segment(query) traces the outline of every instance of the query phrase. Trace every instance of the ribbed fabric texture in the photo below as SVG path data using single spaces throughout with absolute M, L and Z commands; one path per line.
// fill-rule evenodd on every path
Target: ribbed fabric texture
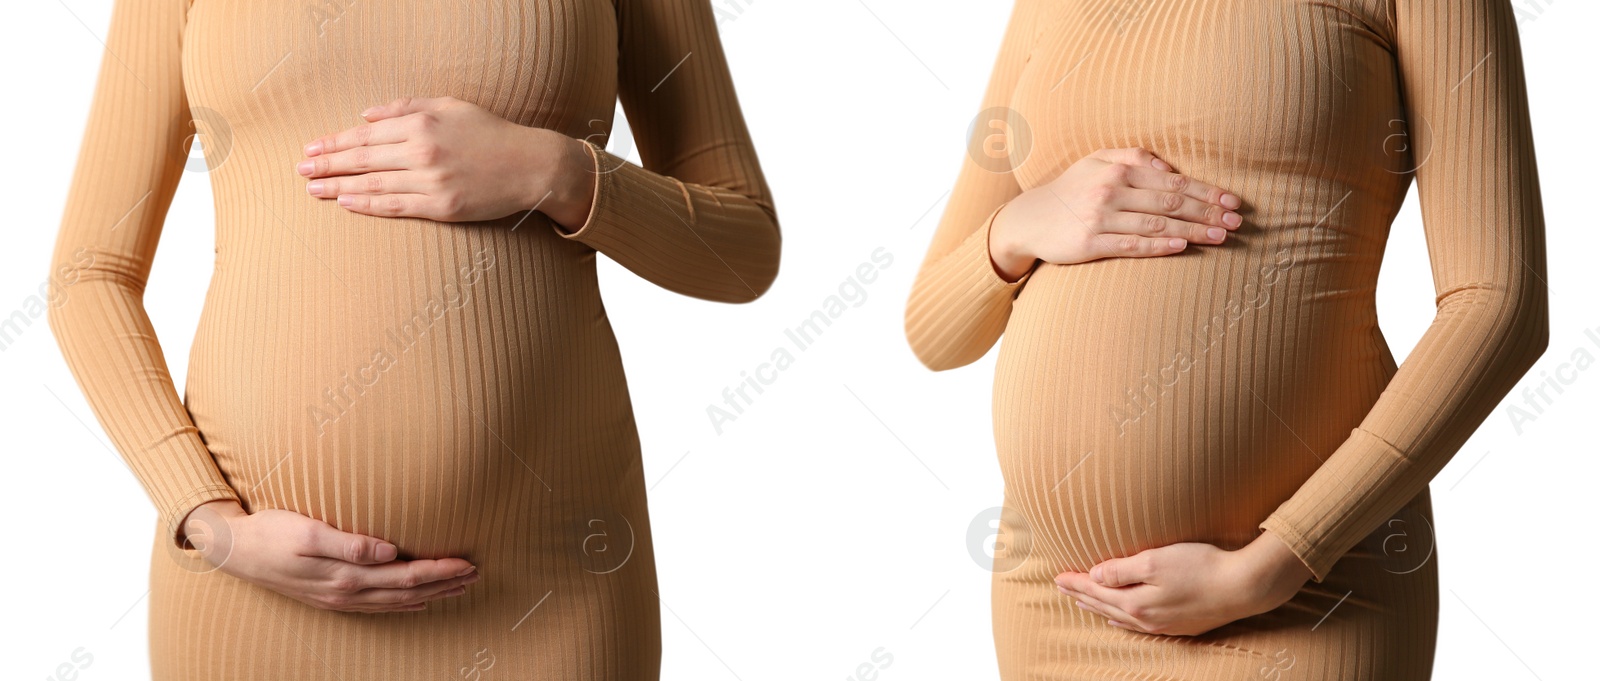
M 1436 557 L 1427 484 L 1543 351 L 1547 337 L 1543 220 L 1515 17 L 1507 0 L 1161 1 L 1154 2 L 1018 0 L 982 108 L 1010 107 L 1009 164 L 965 163 L 905 312 L 908 338 L 918 357 L 935 370 L 974 362 L 1005 333 L 997 365 L 993 417 L 1008 509 L 994 583 L 995 634 L 1004 679 L 1425 679 L 1431 668 L 1437 621 Z M 1241 195 L 1245 225 L 1222 246 L 1193 245 L 1177 256 L 1038 266 L 1023 283 L 1001 281 L 987 256 L 988 225 L 997 208 L 1099 148 L 1147 147 L 1181 172 Z M 1154 637 L 1113 628 L 1055 591 L 1054 575 L 1174 542 L 1198 541 L 1237 549 L 1265 529 L 1282 539 L 1317 575 L 1290 604 L 1195 638 Z M 1437 297 L 1436 319 L 1398 371 L 1376 323 L 1375 290 L 1388 229 L 1414 178 L 1419 190 Z
M 721 302 L 753 300 L 776 276 L 780 238 L 773 209 L 735 97 L 710 7 L 701 1 L 627 0 L 277 2 L 196 0 L 118 0 L 52 267 L 63 267 L 66 303 L 52 310 L 50 324 L 96 415 L 158 508 L 150 598 L 152 658 L 156 680 L 379 680 L 466 678 L 655 679 L 659 668 L 659 610 L 639 445 L 618 350 L 596 285 L 597 250 L 664 288 Z M 307 141 L 357 124 L 359 110 L 403 96 L 447 96 L 476 103 L 510 120 L 591 141 L 598 191 L 589 221 L 568 235 L 539 213 L 464 225 L 360 216 L 308 195 L 294 168 Z M 176 524 L 201 502 L 233 498 L 250 510 L 285 509 L 396 543 L 403 558 L 458 556 L 476 563 L 484 578 L 464 596 L 434 603 L 425 612 L 376 616 L 318 610 L 204 567 L 175 543 Z M 216 203 L 216 266 L 191 356 L 185 402 L 180 400 L 141 300 L 162 225 L 195 132 L 202 134 Z M 599 150 L 620 95 L 648 171 Z

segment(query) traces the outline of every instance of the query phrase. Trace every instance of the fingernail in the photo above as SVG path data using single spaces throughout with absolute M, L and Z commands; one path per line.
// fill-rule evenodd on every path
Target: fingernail
M 314 166 L 314 162 L 309 160 L 300 162 L 297 166 L 297 172 L 304 176 L 308 176 L 313 172 Z
M 1174 249 L 1183 250 L 1186 246 L 1187 242 L 1182 239 L 1172 238 L 1174 239 L 1169 239 L 1169 246 Z
M 366 109 L 362 111 L 359 115 L 365 119 L 378 111 L 379 107 L 375 106 Z
M 1090 575 L 1092 580 L 1097 583 L 1103 583 L 1102 575 L 1104 570 L 1099 566 L 1091 567 Z M 1214 239 L 1218 239 L 1222 238 L 1221 233 L 1222 230 L 1214 228 L 1208 231 L 1208 236 Z
M 457 577 L 465 576 L 471 573 L 476 570 L 476 565 L 469 565 L 468 567 L 458 573 Z
M 1239 227 L 1242 223 L 1242 218 L 1238 213 L 1229 212 L 1224 215 L 1223 220 L 1226 224 L 1233 227 Z
M 1161 159 L 1157 158 L 1158 159 L 1153 159 L 1153 165 L 1159 169 L 1170 172 L 1174 169 L 1171 166 Z
M 443 595 L 448 596 L 455 596 L 459 595 L 464 594 L 466 590 L 465 587 L 459 587 L 459 586 L 448 591 Z
M 395 559 L 397 556 L 397 548 L 392 544 L 385 542 L 379 544 L 375 551 L 375 556 L 378 561 L 385 562 Z
M 1214 241 L 1220 241 L 1225 238 L 1226 230 L 1214 227 L 1208 229 L 1206 233 L 1209 238 Z M 1097 574 L 1093 570 L 1091 574 Z M 1095 581 L 1099 581 L 1097 576 Z
M 1224 194 L 1221 199 L 1221 202 L 1224 207 L 1231 209 L 1236 209 L 1240 207 L 1242 202 L 1238 196 L 1231 194 Z
M 353 204 L 353 198 L 349 195 L 340 195 L 337 199 L 339 205 L 343 207 L 347 207 Z
M 477 574 L 473 574 L 463 581 L 463 584 L 472 584 L 477 582 L 481 580 L 481 573 Z
M 321 180 L 315 180 L 307 184 L 307 192 L 313 195 L 321 195 L 325 183 Z
M 303 150 L 305 155 L 312 156 L 321 153 L 323 145 L 321 141 L 314 141 L 305 145 Z
M 1064 595 L 1070 595 L 1070 591 L 1064 587 L 1058 585 L 1057 590 Z

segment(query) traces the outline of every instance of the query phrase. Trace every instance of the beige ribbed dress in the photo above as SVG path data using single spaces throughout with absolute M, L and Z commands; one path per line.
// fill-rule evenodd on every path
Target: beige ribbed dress
M 965 165 L 911 295 L 905 322 L 916 355 L 935 370 L 968 364 L 985 353 L 1004 331 L 994 388 L 993 418 L 1007 506 L 993 582 L 994 632 L 1006 681 L 1088 679 L 1427 679 L 1433 658 L 1439 595 L 1427 484 L 1544 349 L 1547 331 L 1542 212 L 1514 13 L 1507 0 L 1018 0 L 983 106 L 1014 110 L 1008 129 L 979 120 L 977 135 L 1004 134 L 1000 158 L 976 154 Z M 1177 256 L 1038 266 L 1024 281 L 1008 285 L 993 270 L 985 243 L 995 209 L 1099 148 L 1146 147 L 1184 173 L 1242 196 L 1245 225 L 1222 246 L 1193 245 Z M 1163 637 L 1115 628 L 1055 590 L 1054 575 L 1159 546 L 1193 540 L 1238 549 L 1264 529 L 1282 539 L 1317 575 L 1288 605 L 1196 637 Z M 1388 230 L 1414 178 L 1418 187 L 1437 297 L 1435 320 L 1398 370 L 1377 324 L 1374 295 Z
M 659 610 L 639 445 L 617 346 L 596 284 L 596 251 L 667 289 L 707 299 L 744 302 L 761 294 L 777 273 L 779 232 L 707 3 L 670 0 L 334 0 L 310 3 L 257 0 L 118 0 L 54 260 L 66 303 L 51 312 L 51 326 L 94 411 L 159 510 L 149 599 L 152 663 L 157 681 L 222 680 L 655 679 L 659 668 Z M 307 141 L 360 123 L 357 112 L 402 96 L 447 96 L 474 102 L 512 121 L 602 143 L 620 94 L 648 171 L 596 149 L 597 191 L 589 222 L 568 236 L 540 213 L 461 225 L 363 216 L 309 195 L 295 168 Z M 403 557 L 462 557 L 478 565 L 483 581 L 421 612 L 378 615 L 323 611 L 212 570 L 175 545 L 175 523 L 202 502 L 237 497 L 247 510 L 287 509 L 396 544 Z M 216 266 L 190 358 L 185 401 L 180 401 L 141 301 L 159 235 L 196 127 L 202 136 L 216 205 Z

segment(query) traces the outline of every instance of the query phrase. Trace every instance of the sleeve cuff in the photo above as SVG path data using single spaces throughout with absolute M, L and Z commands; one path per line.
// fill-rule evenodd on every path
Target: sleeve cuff
M 1258 527 L 1263 530 L 1270 532 L 1287 546 L 1290 550 L 1313 574 L 1313 581 L 1320 584 L 1330 572 L 1334 561 L 1319 558 L 1312 544 L 1297 530 L 1275 513 L 1262 522 Z
M 185 542 L 178 539 L 182 524 L 193 510 L 206 503 L 219 500 L 241 501 L 237 492 L 227 485 L 209 485 L 193 491 L 182 497 L 162 511 L 162 521 L 169 541 L 179 549 L 186 549 Z
M 1005 280 L 996 268 L 991 256 L 990 241 L 993 224 L 998 214 L 1007 204 L 1001 204 L 987 218 L 980 229 L 976 230 L 957 249 L 962 252 L 957 256 L 982 271 L 980 278 L 988 289 L 1010 293 L 1014 297 L 1017 290 L 1021 288 L 1037 269 L 1038 261 L 1014 282 Z
M 609 209 L 607 204 L 612 192 L 608 190 L 606 181 L 609 174 L 617 170 L 617 166 L 625 161 L 605 151 L 587 139 L 581 141 L 590 157 L 592 165 L 590 171 L 594 176 L 593 199 L 590 212 L 584 224 L 577 229 L 569 232 L 557 223 L 556 232 L 565 238 L 581 241 L 598 231 L 597 225 L 602 224 Z

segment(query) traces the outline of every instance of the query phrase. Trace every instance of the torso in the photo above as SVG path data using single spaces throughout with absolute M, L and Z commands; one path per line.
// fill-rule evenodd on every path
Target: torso
M 285 509 L 397 544 L 404 558 L 462 556 L 477 565 L 485 578 L 459 598 L 436 603 L 424 612 L 377 618 L 316 610 L 217 573 L 189 574 L 157 556 L 152 635 L 158 677 L 189 678 L 226 661 L 260 669 L 265 678 L 451 678 L 490 657 L 507 678 L 655 678 L 659 641 L 654 572 L 637 436 L 618 351 L 597 288 L 594 250 L 556 234 L 543 215 L 458 224 L 362 216 L 308 195 L 294 166 L 306 141 L 359 124 L 360 110 L 404 96 L 455 96 L 520 124 L 549 128 L 581 138 L 609 131 L 616 99 L 618 41 L 615 10 L 608 0 L 443 3 L 408 0 L 281 3 L 195 0 L 184 37 L 185 90 L 203 134 L 216 203 L 216 267 L 193 349 L 186 390 L 187 404 L 222 472 L 250 510 Z M 268 623 L 260 636 L 195 648 L 208 617 Z

